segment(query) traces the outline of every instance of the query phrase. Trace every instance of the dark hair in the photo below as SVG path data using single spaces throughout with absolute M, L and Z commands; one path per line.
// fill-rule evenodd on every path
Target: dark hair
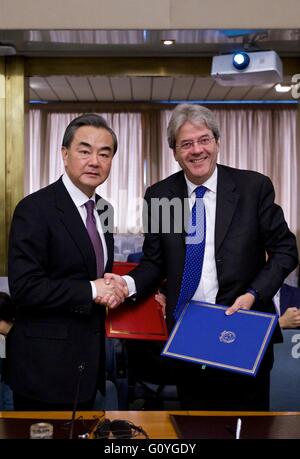
M 115 154 L 117 150 L 118 144 L 117 138 L 115 133 L 108 125 L 105 119 L 101 116 L 93 113 L 88 113 L 90 114 L 85 114 L 75 118 L 69 124 L 66 129 L 63 137 L 62 146 L 66 148 L 69 148 L 73 140 L 75 132 L 79 128 L 83 126 L 92 126 L 98 128 L 103 128 L 107 130 L 111 134 L 113 141 L 113 153 Z
M 15 316 L 15 306 L 11 299 L 10 295 L 4 292 L 0 292 L 0 320 L 3 320 L 11 322 L 14 320 Z

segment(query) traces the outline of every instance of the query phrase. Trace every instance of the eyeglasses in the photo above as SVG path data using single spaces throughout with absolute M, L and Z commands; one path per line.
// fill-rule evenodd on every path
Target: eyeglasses
M 199 146 L 206 146 L 210 144 L 215 138 L 214 136 L 204 136 L 195 141 L 191 140 L 184 141 L 180 144 L 175 146 L 180 150 L 185 151 L 191 150 L 190 149 L 196 144 Z

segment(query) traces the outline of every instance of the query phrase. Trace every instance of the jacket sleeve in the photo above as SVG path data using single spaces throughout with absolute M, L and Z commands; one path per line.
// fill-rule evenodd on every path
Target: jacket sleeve
M 260 197 L 258 205 L 258 213 L 260 232 L 263 238 L 267 259 L 265 266 L 258 273 L 251 285 L 259 294 L 262 300 L 267 300 L 273 297 L 281 286 L 284 280 L 292 270 L 296 268 L 298 263 L 298 253 L 295 235 L 289 230 L 281 207 L 274 202 L 275 194 L 273 184 L 269 178 L 265 177 L 261 187 Z

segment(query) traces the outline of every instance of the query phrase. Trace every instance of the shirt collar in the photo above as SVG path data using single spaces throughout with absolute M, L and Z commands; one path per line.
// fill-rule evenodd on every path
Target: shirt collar
M 202 185 L 206 187 L 209 191 L 216 193 L 217 189 L 217 185 L 218 169 L 216 166 L 215 169 L 213 173 Z M 199 185 L 197 185 L 191 182 L 185 175 L 185 179 L 187 184 L 188 197 L 191 197 L 194 191 Z
M 93 194 L 91 198 L 90 198 L 77 187 L 72 181 L 66 172 L 62 175 L 62 180 L 76 207 L 79 207 L 84 205 L 88 200 L 93 200 L 95 203 L 95 193 Z

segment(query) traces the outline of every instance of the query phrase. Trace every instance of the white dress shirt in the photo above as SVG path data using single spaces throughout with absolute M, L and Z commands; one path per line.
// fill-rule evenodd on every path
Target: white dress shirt
M 279 289 L 273 298 L 273 300 L 275 307 L 276 312 L 279 316 L 281 315 L 280 306 L 280 290 L 282 289 Z
M 218 170 L 217 166 L 211 177 L 205 182 L 202 184 L 208 189 L 204 195 L 203 199 L 205 207 L 206 219 L 206 235 L 204 257 L 201 278 L 192 300 L 209 302 L 215 304 L 217 293 L 219 287 L 217 277 L 217 273 L 215 259 L 215 228 L 216 210 L 217 188 L 217 182 Z M 187 185 L 190 209 L 191 210 L 196 198 L 194 190 L 198 187 L 185 177 Z
M 87 213 L 86 209 L 85 204 L 88 200 L 93 200 L 95 203 L 95 192 L 91 198 L 86 195 L 74 184 L 66 173 L 62 176 L 62 180 L 67 190 L 79 213 L 82 219 L 85 226 L 86 226 L 86 221 Z M 107 252 L 107 248 L 99 215 L 95 206 L 94 213 L 95 219 L 98 232 L 102 242 L 104 263 L 103 271 L 106 265 L 108 257 Z M 91 281 L 93 299 L 95 299 L 97 295 L 95 284 Z

